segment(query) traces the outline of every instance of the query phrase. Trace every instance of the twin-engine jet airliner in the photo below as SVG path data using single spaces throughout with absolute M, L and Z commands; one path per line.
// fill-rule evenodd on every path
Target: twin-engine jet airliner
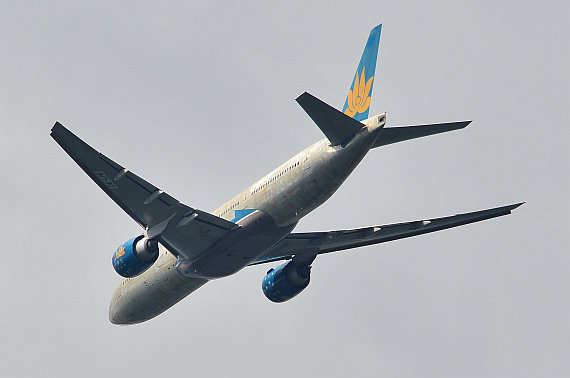
M 241 192 L 211 213 L 187 206 L 92 148 L 58 122 L 52 127 L 51 136 L 107 195 L 144 229 L 142 233 L 122 244 L 113 254 L 112 263 L 116 272 L 124 278 L 113 295 L 109 311 L 110 321 L 115 324 L 133 324 L 143 322 L 160 314 L 209 281 L 234 274 L 247 266 L 278 261 L 286 261 L 268 271 L 262 282 L 262 291 L 270 301 L 279 302 L 289 300 L 306 288 L 310 280 L 311 266 L 317 255 L 395 240 L 432 232 L 509 214 L 522 203 L 446 217 L 328 232 L 292 233 L 299 220 L 329 199 L 371 149 L 402 141 L 464 128 L 470 121 L 387 128 L 385 112 L 368 118 L 381 30 L 381 25 L 372 29 L 341 112 L 306 92 L 295 99 L 324 134 L 325 138 L 308 147 Z

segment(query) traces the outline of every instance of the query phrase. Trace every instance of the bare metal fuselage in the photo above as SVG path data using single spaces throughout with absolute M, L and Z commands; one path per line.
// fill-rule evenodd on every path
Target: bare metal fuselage
M 258 210 L 237 221 L 240 226 L 224 239 L 205 252 L 181 262 L 161 245 L 158 259 L 147 271 L 136 277 L 123 280 L 117 288 L 112 298 L 109 311 L 110 322 L 117 324 L 135 324 L 152 318 L 163 312 L 210 280 L 236 273 L 281 240 L 291 232 L 299 220 L 326 201 L 337 190 L 372 147 L 385 123 L 385 117 L 374 116 L 363 122 L 363 128 L 344 146 L 331 146 L 328 139 L 323 139 L 299 153 L 217 209 L 213 214 L 228 220 L 234 219 L 236 210 L 249 209 Z

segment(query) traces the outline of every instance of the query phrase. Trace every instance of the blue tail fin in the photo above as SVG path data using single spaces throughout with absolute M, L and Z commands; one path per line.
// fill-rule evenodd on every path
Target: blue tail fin
M 343 109 L 344 113 L 358 121 L 364 120 L 368 118 L 370 104 L 376 65 L 379 42 L 381 31 L 381 24 L 371 30 L 371 31 L 349 91 Z

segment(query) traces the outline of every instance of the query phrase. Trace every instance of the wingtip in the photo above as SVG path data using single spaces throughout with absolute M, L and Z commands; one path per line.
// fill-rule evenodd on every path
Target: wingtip
M 526 204 L 527 202 L 528 201 L 524 201 L 519 203 L 518 203 L 514 205 L 515 207 L 513 208 L 517 208 L 521 206 L 522 205 Z
M 306 91 L 305 91 L 296 98 L 295 101 L 299 102 L 303 97 L 310 96 L 310 94 Z
M 527 203 L 528 202 L 524 201 L 522 202 L 521 202 L 508 206 L 509 211 L 515 210 L 516 209 L 522 205 Z
M 52 127 L 50 131 L 50 135 L 53 135 L 54 131 L 55 131 L 59 128 L 64 126 L 58 121 L 56 121 Z

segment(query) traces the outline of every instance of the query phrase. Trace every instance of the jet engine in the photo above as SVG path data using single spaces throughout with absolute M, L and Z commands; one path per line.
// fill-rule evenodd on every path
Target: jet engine
M 112 260 L 113 266 L 116 272 L 123 277 L 130 278 L 139 275 L 145 271 L 158 259 L 158 241 L 145 238 L 142 234 L 124 243 L 114 252 Z
M 283 302 L 293 298 L 308 286 L 310 279 L 310 274 L 311 266 L 308 264 L 299 264 L 291 260 L 276 267 L 268 271 L 262 282 L 262 290 L 265 296 L 270 300 L 277 303 Z

